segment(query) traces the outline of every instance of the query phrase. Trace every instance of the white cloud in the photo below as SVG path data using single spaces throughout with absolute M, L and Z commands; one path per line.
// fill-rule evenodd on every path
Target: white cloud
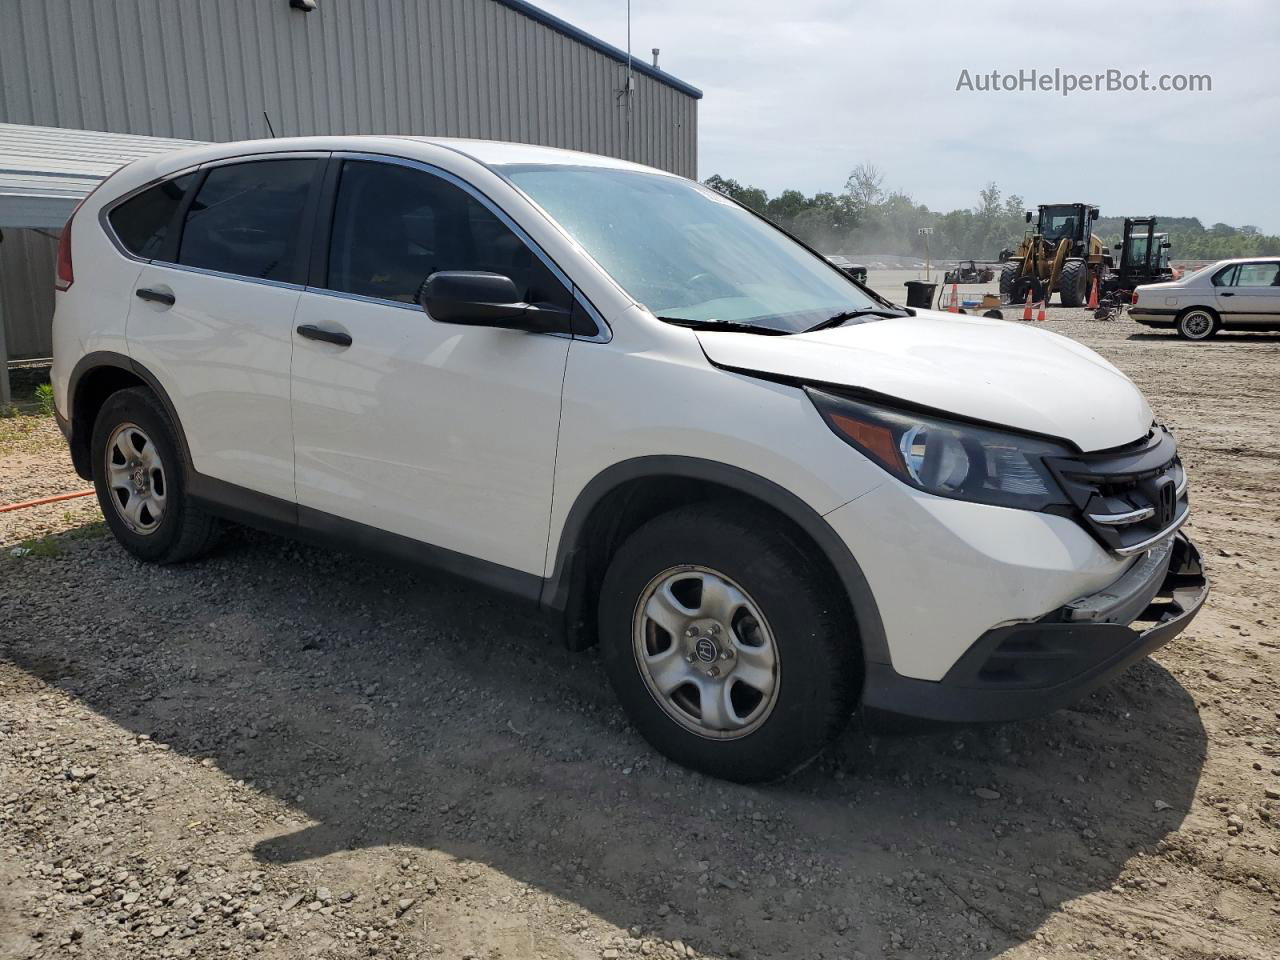
M 978 190 L 990 179 L 1031 203 L 1080 200 L 1098 203 L 1107 215 L 1157 213 L 1256 225 L 1280 233 L 1280 192 L 1273 187 L 1280 147 L 1280 87 L 1274 80 L 1280 45 L 1280 5 L 1272 0 L 1085 0 L 1069 6 L 1003 0 L 981 3 L 797 0 L 632 0 L 632 46 L 639 57 L 660 46 L 662 67 L 706 92 L 700 108 L 700 177 L 719 172 L 769 189 L 838 190 L 854 164 L 873 161 L 886 172 L 887 182 L 939 210 L 974 204 Z M 1209 73 L 1214 87 L 1210 93 L 967 93 L 954 90 L 962 68 L 972 73 L 1056 68 L 1082 74 L 1115 69 L 1165 74 Z M 618 46 L 626 44 L 625 0 L 542 0 L 539 5 Z

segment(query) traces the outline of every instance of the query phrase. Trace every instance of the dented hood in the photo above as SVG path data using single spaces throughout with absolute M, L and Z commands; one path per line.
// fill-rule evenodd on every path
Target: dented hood
M 1006 321 L 919 310 L 917 315 L 856 323 L 807 334 L 764 336 L 730 332 L 700 331 L 696 334 L 709 361 L 724 368 L 796 379 L 803 382 L 857 388 L 952 414 L 1071 441 L 1086 452 L 1107 449 L 1141 439 L 1151 427 L 1152 413 L 1142 394 L 1127 377 L 1091 349 L 1041 328 Z

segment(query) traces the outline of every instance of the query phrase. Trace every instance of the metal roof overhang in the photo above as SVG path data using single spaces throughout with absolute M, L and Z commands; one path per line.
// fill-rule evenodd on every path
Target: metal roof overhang
M 62 228 L 76 205 L 104 179 L 125 164 L 139 158 L 185 148 L 195 144 L 191 141 L 73 129 L 30 126 L 0 123 L 0 228 Z

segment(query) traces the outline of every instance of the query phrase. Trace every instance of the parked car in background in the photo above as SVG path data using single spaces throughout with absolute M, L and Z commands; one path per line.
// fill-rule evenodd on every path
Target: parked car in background
M 211 549 L 223 518 L 423 564 L 498 588 L 542 608 L 573 648 L 599 643 L 609 679 L 638 730 L 675 761 L 734 781 L 776 778 L 811 760 L 859 707 L 869 722 L 967 722 L 1027 717 L 1063 706 L 1185 629 L 1208 592 L 1196 547 L 1179 531 L 1189 514 L 1188 480 L 1174 441 L 1131 381 L 1088 348 L 1034 328 L 896 307 L 730 199 L 693 181 L 618 160 L 526 145 L 391 137 L 319 137 L 210 145 L 135 162 L 113 175 L 74 213 L 59 241 L 53 379 L 57 412 L 78 473 L 94 482 L 108 526 L 127 551 L 152 563 L 191 560 Z
M 1176 280 L 1137 286 L 1129 312 L 1134 321 L 1156 328 L 1174 328 L 1183 339 L 1198 341 L 1207 339 L 1220 330 L 1280 331 L 1280 257 L 1260 257 L 1220 261 Z
M 826 256 L 827 261 L 863 285 L 867 282 L 868 268 L 864 264 L 856 263 L 840 254 Z

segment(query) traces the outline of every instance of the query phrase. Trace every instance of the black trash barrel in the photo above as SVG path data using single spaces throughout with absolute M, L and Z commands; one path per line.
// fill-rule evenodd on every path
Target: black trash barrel
M 909 280 L 904 283 L 907 288 L 907 306 L 916 308 L 929 309 L 932 304 L 937 283 L 917 280 Z

